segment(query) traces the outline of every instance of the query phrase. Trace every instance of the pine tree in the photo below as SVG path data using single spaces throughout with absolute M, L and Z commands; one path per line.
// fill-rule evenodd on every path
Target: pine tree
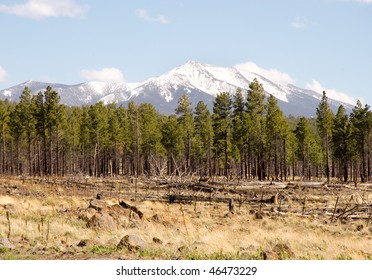
M 372 178 L 371 167 L 372 113 L 369 106 L 358 101 L 349 118 L 344 107 L 340 106 L 334 118 L 325 93 L 317 109 L 317 119 L 285 117 L 273 96 L 269 96 L 266 103 L 263 86 L 255 79 L 249 86 L 246 102 L 240 89 L 232 96 L 228 92 L 219 93 L 214 102 L 212 116 L 205 103 L 199 101 L 193 113 L 189 99 L 185 94 L 179 101 L 175 115 L 167 116 L 159 114 L 153 105 L 145 103 L 139 106 L 132 102 L 128 104 L 128 108 L 114 104 L 105 105 L 101 102 L 87 107 L 68 107 L 61 105 L 58 93 L 50 87 L 34 96 L 27 87 L 23 90 L 18 103 L 0 100 L 0 173 L 16 175 L 64 176 L 81 172 L 92 176 L 162 174 L 167 162 L 167 175 L 183 175 L 191 172 L 201 176 L 223 175 L 229 177 L 236 174 L 242 178 L 254 177 L 263 180 L 267 178 L 286 179 L 287 175 L 298 176 L 311 180 L 315 176 L 319 177 L 326 173 L 328 181 L 334 175 L 346 182 L 351 177 L 356 183 L 360 180 L 364 183 Z
M 16 146 L 16 153 L 15 174 L 17 175 L 22 174 L 23 170 L 22 169 L 21 150 L 22 138 L 24 131 L 23 132 L 23 127 L 20 116 L 21 112 L 19 108 L 19 103 L 17 103 L 14 108 L 13 108 L 9 114 L 9 126 L 10 134 L 12 138 L 12 142 L 14 139 Z M 12 165 L 12 175 L 13 173 L 13 163 Z
M 230 95 L 228 92 L 222 92 L 217 95 L 213 105 L 213 117 L 214 141 L 214 147 L 216 151 L 216 161 L 218 161 L 221 154 L 223 154 L 223 175 L 228 177 L 229 163 L 229 157 L 232 151 L 232 113 L 232 103 Z
M 351 152 L 354 163 L 355 168 L 354 173 L 354 181 L 357 182 L 357 174 L 359 173 L 362 182 L 366 182 L 368 180 L 370 167 L 369 153 L 370 147 L 369 148 L 371 129 L 371 122 L 372 124 L 371 115 L 368 104 L 363 107 L 363 105 L 358 99 L 357 105 L 354 107 L 350 116 L 350 120 L 352 132 L 352 140 L 350 140 L 350 144 Z
M 199 101 L 195 109 L 194 126 L 195 124 L 195 143 L 193 149 L 195 158 L 199 160 L 199 167 L 203 161 L 206 167 L 201 167 L 202 170 L 201 175 L 207 175 L 212 176 L 211 151 L 212 151 L 214 132 L 213 134 L 212 118 L 208 108 L 203 101 Z
M 345 109 L 343 105 L 340 105 L 338 109 L 337 113 L 334 119 L 332 131 L 332 141 L 333 153 L 336 159 L 340 160 L 339 174 L 339 178 L 342 179 L 341 177 L 342 173 L 344 182 L 348 182 L 348 169 L 349 149 L 348 144 L 350 136 L 350 126 L 347 114 Z
M 119 120 L 117 116 L 117 107 L 116 103 L 111 103 L 106 105 L 108 116 L 107 122 L 108 122 L 107 130 L 108 134 L 107 143 L 106 154 L 107 152 L 106 159 L 106 165 L 107 175 L 114 176 L 118 175 L 119 168 L 118 167 L 118 144 L 120 140 L 120 136 L 121 134 Z
M 140 134 L 142 135 L 141 150 L 143 154 L 144 158 L 144 170 L 145 174 L 150 175 L 154 172 L 151 168 L 151 158 L 156 156 L 159 149 L 161 138 L 161 134 L 159 121 L 158 114 L 155 108 L 152 104 L 146 103 L 142 103 L 139 108 L 140 118 Z
M 132 143 L 132 134 L 130 120 L 128 110 L 122 106 L 120 106 L 117 110 L 117 115 L 120 127 L 119 134 L 119 143 L 121 150 L 121 172 L 123 175 L 129 173 L 130 167 L 127 163 L 127 159 L 129 156 L 131 152 Z
M 176 116 L 172 115 L 165 118 L 161 128 L 162 134 L 162 138 L 161 142 L 167 152 L 167 165 L 168 175 L 173 175 L 176 170 L 176 174 L 180 175 L 180 170 L 178 166 L 178 161 L 184 149 L 184 143 L 182 138 L 182 134 L 180 130 L 180 126 L 177 120 Z
M 259 180 L 264 180 L 266 176 L 265 172 L 264 149 L 265 116 L 266 110 L 265 94 L 263 86 L 259 83 L 256 78 L 250 83 L 247 98 L 247 122 L 249 123 L 249 127 L 247 139 L 248 152 L 249 152 L 251 156 L 251 161 L 256 158 L 255 171 L 256 175 Z M 252 161 L 251 165 L 255 164 Z
M 109 137 L 108 128 L 109 130 L 108 118 L 109 114 L 106 106 L 104 106 L 102 102 L 99 102 L 94 105 L 90 106 L 88 112 L 90 120 L 90 142 L 94 145 L 93 168 L 93 172 L 95 176 L 100 177 L 101 175 L 106 176 L 107 174 L 107 162 L 106 158 L 107 154 L 107 150 L 109 143 Z
M 298 145 L 297 148 L 297 154 L 299 158 L 302 163 L 302 176 L 310 178 L 309 174 L 310 166 L 310 147 L 312 143 L 312 136 L 307 119 L 305 117 L 301 117 L 298 123 L 296 128 L 295 133 L 297 140 Z
M 82 119 L 83 111 L 83 107 L 67 107 L 65 111 L 66 116 L 62 119 L 63 121 L 60 126 L 61 131 L 60 135 L 62 139 L 61 143 L 62 143 L 61 154 L 62 152 L 61 165 L 61 172 L 62 176 L 69 173 L 75 174 L 79 171 L 81 171 L 79 168 L 80 164 L 79 160 L 80 158 L 79 154 L 80 146 L 80 136 L 81 126 L 83 123 Z
M 37 139 L 36 148 L 37 154 L 36 165 L 35 169 L 36 169 L 39 176 L 44 175 L 44 176 L 48 174 L 47 153 L 47 140 L 46 113 L 44 96 L 42 92 L 38 92 L 37 95 L 33 96 L 32 103 L 32 107 L 33 117 L 35 120 L 35 126 Z M 42 154 L 41 156 L 40 146 L 42 149 Z
M 17 109 L 19 116 L 19 120 L 22 126 L 22 130 L 26 134 L 27 144 L 27 169 L 30 176 L 33 174 L 32 168 L 31 151 L 32 142 L 35 135 L 35 119 L 33 113 L 33 105 L 31 93 L 30 89 L 26 86 L 20 96 L 20 100 L 17 105 Z
M 10 107 L 8 100 L 0 100 L 0 115 L 1 135 L 1 163 L 2 167 L 1 170 L 3 174 L 6 173 L 7 169 L 7 146 L 6 148 L 7 133 L 8 125 L 9 121 Z
M 35 96 L 33 98 L 33 116 L 35 119 L 35 123 L 37 134 L 43 145 L 43 161 L 42 159 L 43 167 L 42 172 L 49 175 L 58 174 L 59 172 L 59 127 L 65 116 L 64 105 L 60 104 L 60 98 L 57 92 L 53 90 L 49 85 L 44 93 L 40 92 Z M 56 156 L 54 162 L 53 153 L 54 148 Z M 41 173 L 41 169 L 39 165 L 39 174 Z
M 142 136 L 140 132 L 140 118 L 139 109 L 137 105 L 133 102 L 129 102 L 128 107 L 128 112 L 130 128 L 131 133 L 132 137 L 131 142 L 131 149 L 133 153 L 133 164 L 132 173 L 137 177 L 140 173 L 140 155 L 141 151 L 140 149 L 142 141 Z
M 291 167 L 292 176 L 292 180 L 295 180 L 296 173 L 296 168 L 298 160 L 298 143 L 297 138 L 295 134 L 295 129 L 292 130 L 290 129 L 287 135 L 286 139 L 286 143 L 285 145 L 288 157 L 286 160 L 287 160 Z
M 233 110 L 233 120 L 232 118 L 233 130 L 232 135 L 234 146 L 233 144 L 233 149 L 235 152 L 235 157 L 240 163 L 240 178 L 243 178 L 244 174 L 244 157 L 246 132 L 247 130 L 245 119 L 245 106 L 244 97 L 240 88 L 238 88 L 233 98 L 233 104 L 232 102 Z
M 60 149 L 59 145 L 60 141 L 60 127 L 65 117 L 65 108 L 63 104 L 60 104 L 60 97 L 58 93 L 49 86 L 48 86 L 44 92 L 46 116 L 46 125 L 49 132 L 49 174 L 54 175 L 52 174 L 60 175 Z M 53 148 L 55 151 L 55 159 L 53 159 Z
M 323 92 L 323 96 L 321 101 L 317 109 L 316 116 L 317 114 L 317 125 L 319 134 L 322 140 L 323 146 L 325 150 L 326 175 L 328 184 L 330 181 L 330 149 L 332 133 L 333 120 L 334 116 L 332 111 L 328 103 L 328 99 L 324 90 Z
M 279 165 L 278 161 L 280 156 L 279 154 L 281 146 L 283 148 L 281 155 L 285 164 L 286 160 L 286 154 L 285 147 L 286 149 L 285 141 L 288 134 L 288 125 L 285 117 L 283 113 L 279 107 L 276 98 L 271 94 L 267 101 L 267 112 L 265 128 L 266 128 L 266 145 L 268 153 L 269 161 L 270 163 L 271 158 L 274 157 L 274 171 L 275 179 L 278 180 L 279 178 Z M 280 141 L 282 143 L 280 146 Z M 283 167 L 286 169 L 286 166 Z
M 192 144 L 194 136 L 194 127 L 193 120 L 191 103 L 187 94 L 183 94 L 178 102 L 176 110 L 175 110 L 178 117 L 178 120 L 180 124 L 181 133 L 184 140 L 186 164 L 185 165 L 185 170 L 190 171 L 191 163 L 191 156 Z

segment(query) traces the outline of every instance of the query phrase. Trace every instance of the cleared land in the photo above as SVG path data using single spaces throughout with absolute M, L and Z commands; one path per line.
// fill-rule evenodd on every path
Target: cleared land
M 204 182 L 191 178 L 123 178 L 119 179 L 65 178 L 37 179 L 39 178 L 0 178 L 0 259 L 372 259 L 372 186 L 367 184 L 356 186 L 335 184 L 326 186 L 320 183 L 287 183 L 229 182 L 222 179 Z

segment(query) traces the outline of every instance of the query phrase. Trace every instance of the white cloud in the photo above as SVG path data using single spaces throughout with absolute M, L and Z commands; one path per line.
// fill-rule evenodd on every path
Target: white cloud
M 41 19 L 49 17 L 57 17 L 61 16 L 68 17 L 80 17 L 84 15 L 87 6 L 77 4 L 74 0 L 27 0 L 25 4 L 0 5 L 0 12 L 11 14 L 18 16 L 34 19 Z
M 104 68 L 101 70 L 82 70 L 80 73 L 81 77 L 82 77 L 88 81 L 111 82 L 109 83 L 123 83 L 125 80 L 122 73 L 119 69 L 115 68 Z
M 279 71 L 275 69 L 265 69 L 260 67 L 256 64 L 252 62 L 247 62 L 241 64 L 235 65 L 236 70 L 237 69 L 244 74 L 244 72 L 248 72 L 255 73 L 264 77 L 276 83 L 284 85 L 290 84 L 294 84 L 295 80 L 288 74 Z
M 5 69 L 0 66 L 0 82 L 4 82 L 6 80 L 7 74 L 5 70 Z
M 146 10 L 144 9 L 137 9 L 135 12 L 136 16 L 141 19 L 148 22 L 154 22 L 164 24 L 168 24 L 169 22 L 169 21 L 165 16 L 161 15 L 154 17 L 150 16 Z
M 307 19 L 300 17 L 296 16 L 291 24 L 293 28 L 298 29 L 303 29 L 307 27 L 308 26 L 308 22 Z
M 335 89 L 331 89 L 323 87 L 319 82 L 313 79 L 311 82 L 306 85 L 307 88 L 312 90 L 320 94 L 322 94 L 324 90 L 329 98 L 353 105 L 357 104 L 356 103 L 356 99 L 352 97 L 345 93 L 338 91 Z

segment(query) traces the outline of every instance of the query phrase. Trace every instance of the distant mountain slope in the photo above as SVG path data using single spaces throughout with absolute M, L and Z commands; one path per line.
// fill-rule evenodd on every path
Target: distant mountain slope
M 225 68 L 191 61 L 158 77 L 154 77 L 139 83 L 118 83 L 88 82 L 75 85 L 51 84 L 33 81 L 28 81 L 19 85 L 0 91 L 0 99 L 7 98 L 12 101 L 17 101 L 25 86 L 29 87 L 32 93 L 43 91 L 49 85 L 61 95 L 61 102 L 69 106 L 78 106 L 89 105 L 101 101 L 106 104 L 114 102 L 121 104 L 126 104 L 130 101 L 134 101 L 139 104 L 146 102 L 153 104 L 163 114 L 173 114 L 179 99 L 185 93 L 189 96 L 193 106 L 202 100 L 212 109 L 214 97 L 219 93 L 226 91 L 233 94 L 239 86 L 246 95 L 249 84 L 255 78 L 263 85 L 267 95 L 271 94 L 277 98 L 279 105 L 286 115 L 298 116 L 303 115 L 309 117 L 314 115 L 322 95 L 316 92 L 291 85 L 283 85 L 275 83 L 264 77 L 252 72 L 242 72 L 235 68 Z M 342 103 L 349 112 L 354 105 L 337 100 L 328 99 L 334 112 Z

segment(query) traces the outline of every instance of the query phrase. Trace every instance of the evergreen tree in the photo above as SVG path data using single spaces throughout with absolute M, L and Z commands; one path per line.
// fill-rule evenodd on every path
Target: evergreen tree
M 108 142 L 109 142 L 108 149 L 108 173 L 111 177 L 119 174 L 119 165 L 118 149 L 120 138 L 122 134 L 118 116 L 117 115 L 117 107 L 115 103 L 111 103 L 106 106 L 108 110 L 108 131 L 109 135 Z
M 107 160 L 107 149 L 109 145 L 109 135 L 108 131 L 109 129 L 108 118 L 109 114 L 106 106 L 104 106 L 102 102 L 99 102 L 94 105 L 90 106 L 88 111 L 90 127 L 90 142 L 94 145 L 93 168 L 93 172 L 95 176 L 100 177 L 101 175 L 106 176 L 108 171 Z
M 228 92 L 219 93 L 214 102 L 212 116 L 205 103 L 199 102 L 192 113 L 189 98 L 185 95 L 179 100 L 175 115 L 167 116 L 159 114 L 153 105 L 145 103 L 139 106 L 132 102 L 128 104 L 128 108 L 114 104 L 105 105 L 101 102 L 87 107 L 68 107 L 61 105 L 58 93 L 50 87 L 33 96 L 28 88 L 24 88 L 18 103 L 0 100 L 0 173 L 20 175 L 61 176 L 80 173 L 98 176 L 161 174 L 167 162 L 167 174 L 172 175 L 177 174 L 181 175 L 193 172 L 201 176 L 223 175 L 229 177 L 236 174 L 243 178 L 257 178 L 262 181 L 267 178 L 286 179 L 287 175 L 298 176 L 311 180 L 313 176 L 321 177 L 326 172 L 328 181 L 333 174 L 346 182 L 351 176 L 357 184 L 359 180 L 365 182 L 371 179 L 371 166 L 372 114 L 368 105 L 363 106 L 359 100 L 349 118 L 344 107 L 340 106 L 334 118 L 325 93 L 317 109 L 317 119 L 291 117 L 285 118 L 274 97 L 270 96 L 265 103 L 264 89 L 258 81 L 254 80 L 249 86 L 246 102 L 239 88 L 232 97 Z
M 221 154 L 223 154 L 223 175 L 228 177 L 229 161 L 229 156 L 232 150 L 232 128 L 232 103 L 229 92 L 222 92 L 217 95 L 215 100 L 213 104 L 213 117 L 214 141 L 214 146 L 216 155 L 216 161 L 218 161 Z
M 328 99 L 324 90 L 323 92 L 323 96 L 321 101 L 318 107 L 316 112 L 317 118 L 317 125 L 319 134 L 322 140 L 323 146 L 325 150 L 326 175 L 328 184 L 330 181 L 330 148 L 332 133 L 333 120 L 334 116 L 332 111 L 328 103 Z
M 35 96 L 33 98 L 33 116 L 35 120 L 36 131 L 40 141 L 42 141 L 43 151 L 42 164 L 43 168 L 41 170 L 39 163 L 38 165 L 39 175 L 42 171 L 43 174 L 53 175 L 54 173 L 58 174 L 59 170 L 59 126 L 65 116 L 64 107 L 60 102 L 60 98 L 57 92 L 53 90 L 49 85 L 44 93 L 40 92 Z M 53 156 L 53 148 L 56 152 L 55 162 Z
M 140 153 L 141 153 L 140 149 L 142 141 L 142 137 L 140 129 L 140 115 L 138 106 L 133 102 L 129 102 L 128 107 L 128 113 L 130 130 L 131 136 L 132 134 L 131 141 L 131 148 L 133 155 L 133 164 L 132 173 L 136 175 L 137 177 L 140 173 Z
M 247 98 L 247 121 L 249 124 L 248 137 L 247 135 L 248 143 L 248 151 L 251 157 L 251 164 L 256 166 L 255 170 L 255 174 L 259 180 L 264 180 L 266 176 L 265 172 L 264 149 L 265 116 L 266 110 L 265 94 L 263 86 L 259 83 L 256 78 L 250 83 Z
M 357 174 L 359 174 L 362 182 L 366 182 L 368 180 L 370 167 L 369 153 L 370 149 L 369 145 L 370 141 L 371 121 L 370 113 L 368 104 L 363 107 L 361 102 L 358 100 L 357 105 L 353 109 L 350 118 L 351 128 L 353 137 L 350 143 L 351 154 L 353 159 L 355 168 L 354 173 L 354 181 L 357 182 Z
M 212 176 L 211 151 L 212 150 L 214 133 L 213 134 L 212 118 L 208 108 L 203 101 L 199 101 L 195 109 L 194 126 L 195 124 L 195 143 L 193 148 L 195 157 L 199 162 L 198 164 L 202 170 L 201 175 L 207 175 Z M 205 163 L 205 167 L 201 166 L 201 163 Z
M 7 157 L 7 146 L 6 148 L 7 135 L 8 125 L 9 121 L 10 107 L 8 100 L 0 100 L 0 115 L 1 135 L 1 163 L 2 167 L 1 170 L 3 174 L 7 171 L 7 165 L 6 167 Z
M 42 92 L 38 92 L 37 95 L 33 96 L 32 103 L 32 107 L 33 117 L 35 120 L 35 128 L 36 132 L 37 140 L 36 146 L 38 146 L 37 152 L 37 156 L 35 169 L 39 176 L 48 174 L 47 153 L 47 134 L 46 113 L 44 96 Z M 42 148 L 42 154 L 41 156 L 40 145 Z
M 155 157 L 157 154 L 159 149 L 161 138 L 161 133 L 159 121 L 158 114 L 155 108 L 152 104 L 146 103 L 142 103 L 139 108 L 140 116 L 140 133 L 142 136 L 141 149 L 144 156 L 144 168 L 145 174 L 149 175 L 152 173 L 150 159 L 151 161 L 151 157 Z
M 295 129 L 291 130 L 289 130 L 286 140 L 286 144 L 287 156 L 288 154 L 287 160 L 291 167 L 292 179 L 293 180 L 295 180 L 296 173 L 296 168 L 298 161 L 298 143 L 297 138 L 295 133 Z
M 336 159 L 340 161 L 339 174 L 339 178 L 344 180 L 344 182 L 348 182 L 348 164 L 349 152 L 348 141 L 350 138 L 350 126 L 347 114 L 345 109 L 343 105 L 340 105 L 336 115 L 333 122 L 332 135 L 332 141 L 333 153 Z M 341 177 L 343 173 L 343 179 Z
M 179 175 L 180 171 L 178 165 L 178 161 L 184 149 L 184 143 L 182 137 L 183 136 L 180 130 L 180 126 L 177 120 L 176 116 L 172 115 L 165 118 L 164 122 L 161 128 L 162 134 L 162 138 L 161 142 L 167 152 L 167 165 L 168 175 L 173 175 L 175 171 Z
M 232 139 L 234 144 L 233 146 L 235 157 L 240 163 L 240 177 L 243 178 L 244 174 L 244 153 L 246 133 L 247 129 L 245 119 L 245 106 L 244 97 L 240 88 L 238 88 L 233 98 L 233 104 L 232 102 L 233 110 L 233 116 L 232 122 L 233 126 Z
M 59 149 L 60 135 L 60 126 L 64 118 L 65 118 L 64 105 L 60 104 L 60 95 L 49 86 L 48 86 L 44 92 L 45 106 L 45 114 L 46 126 L 48 130 L 49 134 L 49 174 L 53 175 L 54 173 L 58 175 L 60 171 L 60 153 Z M 53 148 L 55 151 L 55 159 L 53 159 Z
M 121 151 L 121 174 L 128 174 L 130 169 L 130 168 L 127 163 L 127 159 L 131 152 L 132 143 L 132 134 L 129 115 L 128 110 L 122 106 L 120 106 L 117 110 L 116 112 L 120 127 L 119 134 L 118 133 L 119 139 L 119 143 Z
M 298 144 L 297 154 L 302 163 L 302 176 L 307 176 L 309 179 L 310 161 L 310 147 L 312 143 L 311 130 L 310 132 L 309 124 L 306 118 L 305 117 L 301 117 L 297 125 L 295 132 Z
M 181 96 L 181 97 L 178 103 L 177 107 L 175 111 L 178 116 L 178 120 L 180 124 L 181 133 L 184 140 L 185 154 L 186 161 L 185 162 L 185 170 L 190 171 L 191 163 L 191 155 L 192 145 L 194 134 L 194 127 L 193 120 L 191 103 L 188 96 L 185 94 Z
M 16 175 L 22 174 L 23 170 L 22 166 L 21 153 L 21 148 L 23 132 L 23 127 L 20 116 L 21 112 L 19 108 L 19 103 L 17 103 L 14 108 L 10 111 L 9 116 L 9 126 L 10 134 L 12 138 L 12 142 L 15 141 L 16 147 L 16 156 L 15 171 L 14 169 L 13 171 L 14 167 L 12 163 L 11 170 L 12 175 L 14 170 Z
M 33 173 L 32 169 L 31 150 L 32 141 L 35 136 L 35 119 L 33 113 L 33 106 L 31 92 L 29 88 L 25 87 L 20 97 L 20 101 L 17 105 L 18 116 L 22 131 L 26 134 L 27 144 L 27 166 L 28 174 L 31 176 Z
M 276 98 L 271 94 L 267 101 L 267 112 L 265 128 L 266 128 L 266 144 L 268 155 L 269 161 L 270 163 L 272 156 L 274 159 L 274 171 L 275 179 L 278 180 L 279 178 L 279 163 L 278 161 L 285 163 L 286 161 L 285 141 L 288 134 L 288 125 L 285 117 L 283 113 L 277 104 Z M 283 161 L 281 161 L 279 157 L 283 158 Z M 283 169 L 286 169 L 285 165 Z M 279 156 L 280 150 L 281 152 Z
M 82 172 L 91 176 L 95 175 L 93 169 L 93 156 L 94 146 L 91 140 L 92 129 L 90 115 L 89 117 L 89 113 L 90 107 L 83 107 L 82 110 L 80 119 L 81 119 L 80 123 L 79 134 L 79 140 L 80 152 L 82 159 L 79 166 L 81 168 Z
M 310 180 L 313 174 L 316 173 L 317 177 L 319 176 L 318 171 L 318 167 L 321 163 L 323 154 L 321 146 L 318 144 L 320 140 L 316 138 L 316 134 L 312 130 L 311 124 L 307 118 L 301 116 L 295 130 L 295 135 L 297 139 L 297 155 L 302 167 L 302 176 Z M 315 172 L 313 170 L 312 166 L 315 166 Z
M 62 119 L 63 121 L 60 126 L 61 130 L 62 146 L 61 172 L 62 176 L 68 173 L 76 174 L 79 170 L 79 165 L 80 133 L 81 129 L 82 121 L 83 108 L 79 107 L 67 107 L 65 111 L 66 116 Z

